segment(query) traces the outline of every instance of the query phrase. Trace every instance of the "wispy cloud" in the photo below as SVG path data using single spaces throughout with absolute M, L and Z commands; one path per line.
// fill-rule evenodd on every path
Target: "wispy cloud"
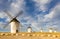
M 49 14 L 45 15 L 45 17 L 52 19 L 50 18 L 54 18 L 60 15 L 59 11 L 60 13 L 59 9 L 60 11 L 60 6 L 59 8 L 60 4 L 58 3 L 52 10 Z
M 48 8 L 47 4 L 48 5 L 52 0 L 33 0 L 36 2 L 36 6 L 37 6 L 39 10 L 45 12 Z
M 59 12 L 60 8 L 59 6 L 60 6 L 59 2 L 52 10 L 50 13 L 45 15 L 44 17 L 45 17 L 44 21 L 49 23 L 46 24 L 46 28 L 48 26 L 49 27 L 53 27 L 54 28 L 55 27 L 59 29 L 59 27 L 60 23 L 59 25 L 60 19 L 59 21 L 60 17 L 59 18 L 60 14 L 60 10 Z
M 59 26 L 60 24 L 59 23 L 60 23 L 60 20 L 59 21 L 60 17 L 59 16 L 60 16 L 60 11 L 59 10 L 60 10 L 60 4 L 59 3 L 55 7 L 53 7 L 50 12 L 45 12 L 47 10 L 48 11 L 48 5 L 52 0 L 33 0 L 33 2 L 35 2 L 34 5 L 35 6 L 35 10 L 34 9 L 32 13 L 29 13 L 27 14 L 27 12 L 30 8 L 26 11 L 27 6 L 25 5 L 25 1 L 24 0 L 15 0 L 15 1 L 13 1 L 10 4 L 9 8 L 7 8 L 9 12 L 12 16 L 15 16 L 16 14 L 18 14 L 19 11 L 23 10 L 23 14 L 17 18 L 21 22 L 22 26 L 24 26 L 24 27 L 22 27 L 22 31 L 26 31 L 27 28 L 28 26 L 31 26 L 33 30 L 33 31 L 40 31 L 40 28 L 46 29 L 44 31 L 48 30 L 49 27 L 53 27 L 53 28 L 59 28 Z M 5 14 L 5 12 L 2 11 L 0 12 L 0 18 L 7 18 L 7 20 L 6 20 L 7 22 L 10 21 L 9 16 Z M 3 23 L 0 22 L 0 25 L 4 26 L 2 25 Z M 31 16 L 33 12 L 34 14 L 33 16 Z M 10 26 L 9 27 L 7 27 L 7 29 L 10 28 Z M 36 13 L 39 13 L 39 14 L 36 14 Z M 40 13 L 42 13 L 41 15 Z M 31 7 L 33 7 L 31 6 Z M 41 12 L 41 11 L 43 11 Z M 49 13 L 47 14 L 47 13 Z M 5 15 L 3 16 L 3 15 Z M 9 20 L 7 21 L 7 20 Z M 30 25 L 30 24 L 32 24 Z M 33 3 L 32 3 L 33 4 Z M 30 6 L 30 5 L 29 5 Z M 46 14 L 45 13 L 46 13 Z M 30 14 L 31 14 L 31 15 Z M 5 25 L 5 24 L 4 24 Z M 59 30 L 58 31 L 59 31 Z
M 0 4 L 4 5 L 4 2 L 5 2 L 10 5 L 5 5 L 4 7 L 1 7 L 1 8 L 4 8 L 3 10 L 2 9 L 0 10 L 0 18 L 6 18 L 6 20 L 5 20 L 6 22 L 3 23 L 3 22 L 0 22 L 0 27 L 2 27 L 5 26 L 11 20 L 8 15 L 4 12 L 4 10 L 7 10 L 8 13 L 15 17 L 16 14 L 18 14 L 20 10 L 21 11 L 22 10 L 22 12 L 24 7 L 23 6 L 24 6 L 24 0 L 15 0 L 14 2 L 13 0 L 10 1 L 4 1 L 4 0 L 1 0 L 1 3 Z M 9 27 L 6 28 L 9 29 Z M 8 24 L 7 26 L 9 26 Z M 6 6 L 6 7 L 5 6 Z M 7 6 L 8 6 L 8 7 Z M 5 8 L 4 7 L 5 7 Z M 7 8 L 6 8 L 7 7 Z M 3 20 L 2 20 L 3 21 Z M 3 30 L 4 30 L 4 29 Z

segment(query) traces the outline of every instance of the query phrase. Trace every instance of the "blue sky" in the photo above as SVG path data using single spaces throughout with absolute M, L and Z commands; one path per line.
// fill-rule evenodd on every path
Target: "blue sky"
M 23 11 L 22 15 L 21 15 L 18 17 L 17 18 L 20 22 L 23 27 L 21 27 L 21 31 L 25 32 L 26 30 L 27 32 L 27 27 L 30 26 L 31 26 L 33 31 L 39 32 L 42 27 L 43 31 L 45 31 L 45 32 L 49 30 L 49 28 L 53 28 L 55 31 L 55 28 L 57 32 L 60 32 L 60 28 L 59 30 L 60 26 L 60 23 L 59 25 L 60 21 L 60 0 L 0 0 L 0 31 L 2 32 L 3 31 L 4 32 L 9 31 L 10 33 L 10 25 L 7 25 L 9 26 L 5 29 L 2 29 L 4 26 L 5 25 L 11 20 L 8 15 L 3 11 L 6 10 L 10 13 L 8 14 L 10 14 L 14 17 L 16 17 L 14 16 L 20 12 L 18 11 Z

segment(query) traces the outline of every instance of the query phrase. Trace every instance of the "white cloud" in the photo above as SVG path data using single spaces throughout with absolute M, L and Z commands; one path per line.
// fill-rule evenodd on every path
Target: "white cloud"
M 16 0 L 16 2 L 14 1 L 11 2 L 9 8 L 8 9 L 8 13 L 9 13 L 13 16 L 15 16 L 19 11 L 23 10 L 24 6 L 24 0 Z M 9 22 L 11 20 L 7 14 L 3 11 L 0 11 L 0 18 L 5 18 L 8 19 L 4 21 Z M 0 27 L 2 27 L 7 24 L 5 22 L 5 24 L 0 22 Z M 10 27 L 7 27 L 8 30 Z M 8 24 L 7 26 L 9 26 Z M 9 1 L 10 1 L 11 0 L 9 0 Z
M 48 9 L 46 5 L 52 1 L 53 0 L 34 0 L 36 3 L 36 7 L 37 5 L 38 9 L 43 11 L 43 12 L 47 10 Z
M 0 13 L 0 18 L 5 18 L 7 16 L 2 10 Z
M 46 26 L 43 28 L 47 29 L 49 27 L 54 27 L 52 28 L 56 27 L 59 28 L 60 23 L 59 25 L 60 19 L 59 21 L 60 11 L 60 4 L 59 3 L 53 8 L 52 8 L 50 13 L 45 15 L 39 16 L 42 14 L 38 15 L 40 14 L 36 15 L 38 18 L 38 23 L 40 23 L 40 25 L 37 24 L 37 25 L 43 27 L 41 26 Z M 45 11 L 43 10 L 46 10 L 48 7 L 45 5 L 51 2 L 53 0 L 34 0 L 36 2 L 36 6 L 40 9 L 39 10 Z M 44 25 L 45 24 L 47 25 Z
M 45 4 L 50 2 L 52 0 L 33 0 L 36 1 L 38 4 L 40 1 L 41 4 Z
M 0 14 L 0 18 L 4 19 L 5 18 L 7 19 L 5 21 L 7 22 L 11 20 L 10 18 L 5 12 L 1 11 Z
M 59 4 L 52 9 L 52 11 L 49 14 L 46 14 L 46 15 L 41 15 L 41 14 L 36 15 L 35 17 L 37 17 L 37 20 L 34 19 L 35 18 L 27 15 L 26 15 L 26 12 L 23 13 L 23 15 L 18 18 L 17 19 L 20 21 L 21 20 L 23 19 L 23 20 L 27 20 L 26 24 L 31 24 L 31 26 L 33 28 L 34 31 L 39 31 L 41 27 L 45 29 L 49 27 L 53 27 L 54 28 L 54 27 L 57 27 L 59 25 L 59 21 L 57 20 L 55 22 L 52 22 L 52 20 L 56 20 L 54 18 L 56 18 L 57 19 L 59 15 L 60 16 L 60 13 L 58 13 L 60 9 L 60 4 Z M 20 10 L 22 10 L 22 8 L 24 8 L 24 0 L 16 0 L 16 2 L 12 2 L 10 8 L 11 11 L 9 13 L 11 13 L 11 15 L 16 15 Z M 43 11 L 47 9 L 46 4 L 52 1 L 51 0 L 34 0 L 36 2 L 36 5 L 39 8 L 39 10 L 42 10 Z M 0 17 L 5 17 L 5 16 L 3 16 L 4 14 L 0 14 Z M 48 23 L 46 23 L 46 25 L 44 25 L 45 22 L 48 22 Z M 25 27 L 23 28 L 27 28 L 28 26 Z M 7 20 L 10 20 L 10 19 L 7 19 Z M 23 25 L 24 27 L 25 25 Z M 1 12 L 4 13 L 4 12 Z M 8 16 L 7 16 L 8 17 Z M 57 17 L 57 18 L 56 18 Z M 24 24 L 24 23 L 23 23 Z M 9 27 L 8 28 L 9 28 Z
M 25 4 L 24 0 L 14 0 L 16 1 L 12 1 L 12 3 L 10 5 L 9 10 L 8 10 L 10 14 L 14 17 L 15 17 L 15 15 L 19 13 L 21 11 L 25 11 L 23 10 L 24 6 L 24 2 Z
M 36 16 L 38 20 L 34 20 L 34 18 L 32 22 L 30 21 L 33 26 L 36 27 L 37 30 L 41 29 L 39 28 L 42 27 L 44 29 L 46 30 L 44 31 L 48 30 L 49 27 L 56 28 L 58 28 L 57 31 L 60 31 L 58 30 L 60 25 L 59 22 L 60 24 L 60 19 L 59 21 L 60 17 L 60 4 L 59 3 L 53 8 L 52 8 L 50 13 L 45 15 L 41 14 L 36 15 L 35 18 Z M 31 18 L 30 17 L 30 19 L 31 19 Z M 36 21 L 37 21 L 37 22 L 36 23 Z
M 54 28 L 55 27 L 59 29 L 59 27 L 60 23 L 59 25 L 60 21 L 59 18 L 60 20 L 60 4 L 58 3 L 51 11 L 50 13 L 45 15 L 44 18 L 44 22 L 49 22 L 46 24 L 46 28 L 50 27 Z
M 15 0 L 11 2 L 9 8 L 6 8 L 9 10 L 7 10 L 9 14 L 11 14 L 14 18 L 15 16 L 16 15 L 17 15 L 19 11 L 23 10 L 24 6 L 23 8 L 24 4 L 24 0 Z M 10 21 L 10 19 L 8 15 L 3 11 L 0 11 L 0 18 L 7 18 L 8 21 Z M 7 0 L 9 1 L 11 0 Z M 3 1 L 2 0 L 2 2 L 3 2 Z
M 46 20 L 55 18 L 59 18 L 60 14 L 60 10 L 59 12 L 60 8 L 60 4 L 57 4 L 51 11 L 49 14 L 47 14 L 44 16 Z

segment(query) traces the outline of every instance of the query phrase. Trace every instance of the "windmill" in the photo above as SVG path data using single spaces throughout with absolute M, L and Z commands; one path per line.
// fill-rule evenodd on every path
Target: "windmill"
M 50 27 L 49 30 L 49 32 L 58 32 L 56 30 L 58 29 L 55 27 Z
M 41 26 L 40 28 L 40 32 L 43 32 L 43 30 Z
M 31 33 L 32 31 L 32 29 L 29 25 L 28 30 L 28 32 Z
M 50 33 L 53 32 L 53 28 L 49 28 L 49 31 Z
M 57 32 L 58 28 L 54 27 L 54 32 Z
M 30 23 L 27 29 L 27 30 L 30 34 L 32 31 L 31 25 Z
M 6 10 L 3 11 L 11 18 L 11 19 L 9 23 L 8 22 L 7 25 L 4 26 L 5 29 L 7 26 L 9 24 L 10 24 L 11 28 L 11 33 L 17 33 L 19 30 L 19 25 L 20 23 L 17 19 L 17 17 L 21 15 L 22 13 L 22 11 L 21 11 L 14 17 L 11 16 L 11 14 L 8 14 L 10 13 Z

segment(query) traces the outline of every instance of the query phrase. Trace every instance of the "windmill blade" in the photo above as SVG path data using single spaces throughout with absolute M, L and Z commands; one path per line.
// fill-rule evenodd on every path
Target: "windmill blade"
M 5 14 L 6 13 L 12 20 L 13 18 L 9 13 L 7 10 L 4 10 Z
M 24 11 L 20 11 L 14 18 L 16 18 L 22 14 L 23 12 Z
M 23 26 L 22 26 L 21 22 L 19 25 L 21 27 L 25 27 Z
M 6 25 L 5 24 L 3 28 L 6 28 L 10 23 L 9 21 Z
M 13 18 L 5 25 L 4 26 L 3 28 L 6 28 L 11 22 L 11 21 Z

